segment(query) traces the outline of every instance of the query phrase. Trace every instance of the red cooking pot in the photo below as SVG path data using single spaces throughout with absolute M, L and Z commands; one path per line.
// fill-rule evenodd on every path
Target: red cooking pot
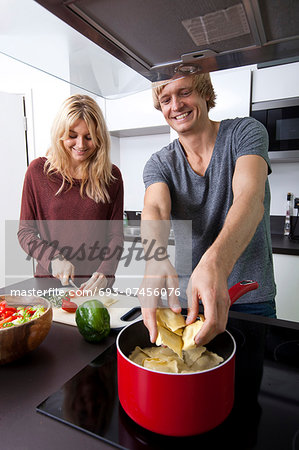
M 212 429 L 224 421 L 231 411 L 234 401 L 234 383 L 236 343 L 232 335 L 227 331 L 215 337 L 206 347 L 224 358 L 223 362 L 215 368 L 195 373 L 178 374 L 157 372 L 138 365 L 127 358 L 137 345 L 142 348 L 155 345 L 150 342 L 148 331 L 141 320 L 128 325 L 120 332 L 117 339 L 118 381 L 118 391 L 120 403 L 125 411 L 136 423 L 153 432 L 170 436 L 189 436 L 202 433 Z M 235 285 L 229 290 L 231 304 L 247 292 L 258 287 L 258 283 L 246 280 Z

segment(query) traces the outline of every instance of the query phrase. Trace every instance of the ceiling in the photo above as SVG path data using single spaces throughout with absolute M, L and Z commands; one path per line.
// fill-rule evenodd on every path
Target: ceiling
M 35 0 L 40 4 L 102 49 L 149 80 L 153 81 L 168 78 L 178 71 L 198 71 L 208 72 L 259 63 L 264 63 L 299 57 L 299 0 L 140 0 Z

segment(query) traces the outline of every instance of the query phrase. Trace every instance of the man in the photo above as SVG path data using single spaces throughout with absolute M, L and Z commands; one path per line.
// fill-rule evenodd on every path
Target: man
M 161 227 L 172 219 L 176 243 L 176 268 L 180 266 L 180 257 L 184 249 L 184 233 L 176 221 L 192 221 L 192 269 L 185 296 L 189 306 L 187 324 L 194 322 L 198 313 L 200 299 L 204 308 L 205 322 L 195 339 L 196 344 L 204 345 L 225 329 L 230 305 L 228 287 L 244 279 L 253 279 L 259 283 L 259 290 L 247 294 L 238 301 L 238 310 L 275 317 L 275 306 L 274 299 L 276 291 L 273 272 L 269 216 L 270 193 L 267 177 L 271 170 L 267 152 L 268 140 L 266 131 L 260 123 L 251 118 L 225 120 L 220 122 L 209 120 L 208 110 L 215 105 L 215 95 L 209 74 L 192 74 L 181 76 L 177 75 L 167 82 L 153 87 L 154 106 L 163 113 L 166 122 L 178 133 L 178 139 L 152 156 L 145 166 L 144 179 L 146 190 L 142 215 L 142 235 L 144 242 L 155 239 L 156 246 L 167 246 L 167 226 Z M 148 296 L 138 295 L 142 305 L 143 320 L 149 330 L 151 341 L 155 342 L 157 335 L 155 312 L 157 301 L 151 290 L 155 286 L 168 288 L 168 304 L 176 312 L 180 311 L 178 297 L 172 294 L 178 285 L 178 278 L 175 270 L 167 258 L 152 258 L 147 261 L 144 278 L 140 289 L 147 288 Z

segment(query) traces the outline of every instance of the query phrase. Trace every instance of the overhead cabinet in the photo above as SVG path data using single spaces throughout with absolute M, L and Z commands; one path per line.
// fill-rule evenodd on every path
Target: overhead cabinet
M 259 69 L 253 72 L 252 89 L 252 103 L 286 98 L 299 97 L 299 62 L 286 64 Z M 299 51 L 298 56 L 299 58 Z
M 163 116 L 160 111 L 156 110 L 153 105 L 151 90 L 150 89 L 145 91 L 113 100 L 107 99 L 106 102 L 106 118 L 108 127 L 110 131 L 136 129 L 135 135 L 138 135 L 138 129 L 145 129 L 155 127 L 164 127 L 167 125 Z M 161 132 L 166 132 L 169 130 L 169 126 L 168 129 Z M 150 132 L 148 133 L 141 133 L 144 134 L 153 134 Z

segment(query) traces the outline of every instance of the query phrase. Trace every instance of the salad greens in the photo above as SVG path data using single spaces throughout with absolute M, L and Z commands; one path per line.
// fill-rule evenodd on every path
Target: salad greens
M 12 307 L 7 304 L 6 300 L 2 300 L 0 303 L 0 329 L 5 328 L 11 327 L 16 325 L 20 325 L 35 319 L 41 316 L 45 311 L 45 307 L 40 305 L 30 306 L 25 306 Z

